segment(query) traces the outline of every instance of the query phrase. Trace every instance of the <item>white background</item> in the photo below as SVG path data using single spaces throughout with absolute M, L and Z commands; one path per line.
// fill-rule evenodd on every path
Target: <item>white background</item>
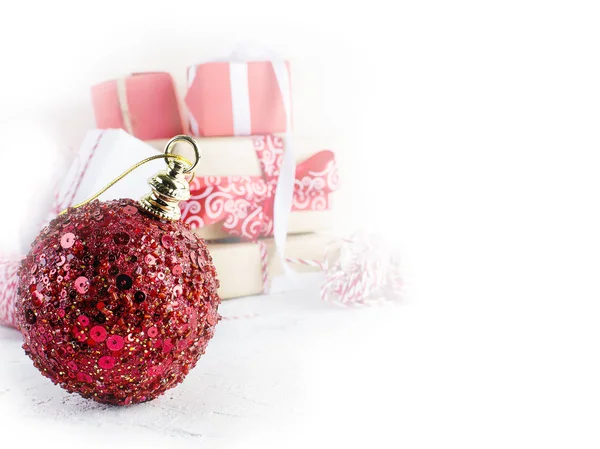
M 280 326 L 289 346 L 279 347 L 277 385 L 253 390 L 265 394 L 272 413 L 243 418 L 244 426 L 233 426 L 227 437 L 263 447 L 352 446 L 399 447 L 596 447 L 600 444 L 599 285 L 600 216 L 599 211 L 600 17 L 595 2 L 562 1 L 442 2 L 333 2 L 319 1 L 188 2 L 48 2 L 35 6 L 4 2 L 1 13 L 0 135 L 3 176 L 3 243 L 10 252 L 31 202 L 47 184 L 44 180 L 70 140 L 75 142 L 93 122 L 86 104 L 90 84 L 135 70 L 180 69 L 205 57 L 226 55 L 237 41 L 260 41 L 291 58 L 304 96 L 295 98 L 298 132 L 336 134 L 345 144 L 340 150 L 347 193 L 338 224 L 341 230 L 368 226 L 401 245 L 407 289 L 402 303 L 390 311 L 337 314 L 309 308 L 300 330 Z M 0 412 L 6 414 L 0 438 L 41 439 L 59 433 L 81 446 L 87 428 L 59 405 L 23 419 L 16 403 L 2 398 L 16 394 L 6 367 L 0 388 Z M 241 375 L 224 379 L 242 384 L 245 371 L 253 379 L 269 375 L 275 365 L 265 335 L 253 337 L 266 323 L 225 323 L 209 350 L 207 366 L 221 366 L 210 352 L 222 348 L 218 361 L 241 349 L 234 342 L 265 344 L 261 358 L 236 366 Z M 134 427 L 129 437 L 164 446 L 164 442 L 149 429 Z M 173 437 L 174 444 L 194 444 L 194 439 Z M 121 434 L 110 431 L 111 443 L 119 443 Z M 48 385 L 41 396 L 58 394 Z M 255 425 L 256 434 L 240 430 Z M 206 386 L 198 374 L 197 387 Z

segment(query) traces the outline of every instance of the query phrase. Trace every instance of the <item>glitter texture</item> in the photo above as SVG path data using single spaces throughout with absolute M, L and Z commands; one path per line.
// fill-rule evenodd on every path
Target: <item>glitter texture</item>
M 160 221 L 138 210 L 133 199 L 106 202 L 95 201 L 56 218 L 39 234 L 19 271 L 19 297 L 17 305 L 17 320 L 24 338 L 24 349 L 41 373 L 68 391 L 103 403 L 125 405 L 151 400 L 181 382 L 203 353 L 218 321 L 218 282 L 212 260 L 203 241 L 189 231 L 188 224 Z

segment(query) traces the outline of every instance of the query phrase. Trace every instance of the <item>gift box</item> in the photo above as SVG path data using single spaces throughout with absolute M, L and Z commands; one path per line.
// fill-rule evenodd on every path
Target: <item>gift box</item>
M 192 197 L 189 201 L 182 203 L 182 219 L 191 226 L 198 235 L 207 240 L 214 240 L 234 236 L 249 240 L 271 235 L 273 231 L 272 213 L 274 193 L 285 143 L 281 136 L 269 135 L 246 138 L 197 138 L 202 155 L 200 162 L 196 168 L 194 178 L 190 185 Z M 314 138 L 295 138 L 294 143 L 297 159 L 296 176 L 291 214 L 288 225 L 288 234 L 294 234 L 326 230 L 331 226 L 332 193 L 337 189 L 338 179 L 334 153 L 329 150 L 321 150 Z M 164 150 L 166 140 L 147 142 L 160 151 Z
M 93 106 L 97 127 L 101 129 L 120 128 L 142 140 L 169 138 L 184 132 L 179 103 L 173 80 L 170 74 L 159 72 L 151 73 L 135 73 L 125 78 L 109 81 L 93 86 L 91 90 Z
M 197 136 L 229 136 L 252 135 L 286 132 L 289 120 L 286 115 L 291 109 L 289 62 L 252 61 L 250 62 L 210 62 L 193 66 L 188 69 L 188 89 L 185 100 L 188 109 L 191 132 Z
M 213 259 L 220 283 L 219 294 L 222 299 L 261 294 L 268 290 L 273 277 L 280 276 L 284 273 L 282 261 L 278 256 L 273 239 L 266 239 L 255 242 L 215 243 L 208 243 L 208 248 Z M 285 256 L 293 270 L 302 273 L 316 272 L 323 271 L 323 266 L 326 258 L 335 259 L 339 254 L 340 241 L 326 235 L 313 233 L 293 236 L 288 236 L 286 242 Z

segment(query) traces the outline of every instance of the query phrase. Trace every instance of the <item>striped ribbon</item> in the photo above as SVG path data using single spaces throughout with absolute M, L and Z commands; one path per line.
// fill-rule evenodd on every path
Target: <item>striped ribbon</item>
M 260 254 L 261 263 L 262 285 L 262 289 L 263 293 L 267 294 L 269 290 L 270 282 L 268 272 L 268 258 L 267 245 L 263 240 L 259 240 L 258 242 Z
M 22 257 L 11 259 L 4 259 L 0 260 L 0 324 L 17 327 L 15 309 L 18 285 L 18 271 L 21 263 Z
M 117 89 L 117 95 L 119 104 L 122 114 L 123 122 L 125 131 L 134 136 L 131 115 L 129 108 L 129 104 L 127 96 L 126 80 L 125 78 L 121 78 L 116 81 Z

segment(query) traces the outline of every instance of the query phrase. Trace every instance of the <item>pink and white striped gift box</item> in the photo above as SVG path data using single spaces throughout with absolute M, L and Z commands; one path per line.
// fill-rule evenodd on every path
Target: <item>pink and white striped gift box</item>
M 290 131 L 286 127 L 286 104 L 291 105 L 289 66 L 288 62 L 255 61 L 243 62 L 210 62 L 188 67 L 188 89 L 185 99 L 189 114 L 190 130 L 194 135 L 207 137 L 257 135 Z

